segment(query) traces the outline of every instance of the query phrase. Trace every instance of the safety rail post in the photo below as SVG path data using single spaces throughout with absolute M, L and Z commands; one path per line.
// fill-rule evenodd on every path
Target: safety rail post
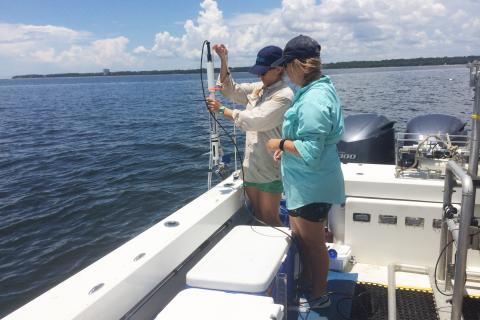
M 478 123 L 480 120 L 480 61 L 475 60 L 469 65 L 470 69 L 470 86 L 474 88 L 474 105 L 473 112 L 471 116 L 472 120 L 472 125 L 470 147 L 471 147 L 470 151 L 469 166 L 468 171 L 473 177 L 477 176 L 478 170 L 479 140 L 480 142 L 480 129 Z
M 472 125 L 468 171 L 465 172 L 462 167 L 453 161 L 448 162 L 446 167 L 445 186 L 443 203 L 444 213 L 442 221 L 442 226 L 440 251 L 449 243 L 447 238 L 452 239 L 456 242 L 457 247 L 455 261 L 455 268 L 451 318 L 453 320 L 458 320 L 462 319 L 463 300 L 465 288 L 468 249 L 470 245 L 469 238 L 475 204 L 476 188 L 473 182 L 473 178 L 478 179 L 478 166 L 480 134 L 480 125 L 476 122 L 480 121 L 480 61 L 474 61 L 469 64 L 470 70 L 470 86 L 474 88 L 474 106 L 472 116 Z M 447 215 L 445 208 L 451 205 L 452 194 L 455 183 L 454 176 L 460 180 L 462 189 L 461 209 L 458 222 L 450 219 Z M 440 258 L 440 278 L 446 280 L 446 273 L 447 257 L 451 257 L 451 251 L 450 251 Z
M 441 228 L 440 243 L 439 252 L 441 255 L 439 264 L 438 269 L 438 279 L 445 281 L 446 279 L 446 267 L 448 262 L 450 262 L 446 259 L 448 255 L 444 249 L 447 243 L 448 233 L 447 218 L 446 214 L 447 214 L 446 210 L 452 203 L 452 197 L 453 189 L 456 184 L 455 180 L 451 171 L 447 169 L 445 172 L 443 201 L 442 210 L 443 210 Z
M 451 200 L 451 194 L 453 187 L 451 180 L 454 176 L 460 180 L 462 189 L 461 210 L 459 215 L 460 219 L 457 241 L 457 247 L 455 263 L 454 286 L 453 291 L 451 320 L 460 320 L 462 316 L 463 300 L 465 287 L 467 254 L 469 245 L 469 228 L 471 224 L 475 202 L 475 189 L 472 178 L 469 173 L 465 172 L 462 167 L 452 160 L 447 163 L 446 172 L 450 177 L 445 180 L 444 202 L 449 195 Z M 456 231 L 456 227 L 453 229 L 448 231 Z M 444 264 L 446 265 L 446 260 L 442 259 Z M 447 241 L 445 237 L 444 241 Z

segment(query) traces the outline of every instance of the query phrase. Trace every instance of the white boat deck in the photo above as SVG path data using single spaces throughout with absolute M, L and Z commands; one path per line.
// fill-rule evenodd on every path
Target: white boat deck
M 151 319 L 155 317 L 124 317 L 148 294 L 164 281 L 176 281 L 176 293 L 185 288 L 185 275 L 187 270 L 180 274 L 177 269 L 210 237 L 243 206 L 241 182 L 230 177 L 170 216 L 85 269 L 6 317 L 7 320 L 30 319 L 47 314 L 49 319 L 96 319 L 100 314 L 102 319 Z M 388 286 L 388 264 L 412 265 L 427 269 L 430 275 L 396 271 L 396 287 L 431 291 L 435 292 L 431 276 L 439 251 L 439 231 L 432 222 L 441 217 L 443 180 L 431 180 L 396 178 L 394 174 L 394 166 L 384 165 L 348 164 L 342 166 L 346 185 L 347 201 L 345 207 L 337 206 L 333 212 L 330 223 L 337 243 L 349 245 L 356 262 L 344 277 L 358 282 L 371 283 Z M 480 260 L 479 252 L 472 252 L 469 256 L 469 271 L 479 274 Z M 439 297 L 436 301 L 441 320 L 447 319 L 449 305 Z M 479 286 L 475 279 L 467 283 L 468 294 L 480 296 Z M 352 217 L 357 213 L 368 215 L 370 221 L 355 221 Z M 418 225 L 406 225 L 411 217 Z M 454 196 L 454 201 L 460 202 L 458 191 Z M 382 216 L 389 216 L 388 222 L 382 222 Z M 170 300 L 162 301 L 164 306 Z M 350 288 L 348 294 L 353 294 Z

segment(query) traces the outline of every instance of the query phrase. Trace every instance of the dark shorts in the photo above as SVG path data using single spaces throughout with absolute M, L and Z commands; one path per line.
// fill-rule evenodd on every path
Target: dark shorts
M 307 205 L 306 205 L 293 210 L 288 210 L 289 215 L 293 217 L 300 217 L 309 221 L 316 222 L 324 222 L 327 218 L 330 210 L 333 204 L 325 203 L 312 203 Z

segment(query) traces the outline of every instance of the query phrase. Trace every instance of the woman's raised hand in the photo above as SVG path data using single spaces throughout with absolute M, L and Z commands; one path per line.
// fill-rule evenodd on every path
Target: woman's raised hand
M 223 59 L 227 58 L 228 54 L 228 50 L 224 44 L 214 44 L 213 47 L 213 49 L 221 59 Z

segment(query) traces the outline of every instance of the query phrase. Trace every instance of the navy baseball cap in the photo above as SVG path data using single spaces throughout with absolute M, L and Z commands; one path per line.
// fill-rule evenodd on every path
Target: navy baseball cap
M 285 65 L 291 61 L 295 59 L 315 58 L 319 58 L 320 56 L 321 47 L 319 43 L 313 39 L 307 36 L 300 35 L 287 42 L 282 57 L 273 63 L 272 66 L 273 67 Z
M 271 64 L 282 57 L 282 49 L 276 46 L 267 46 L 260 50 L 257 55 L 256 62 L 249 70 L 250 73 L 258 75 L 262 75 L 271 69 Z

